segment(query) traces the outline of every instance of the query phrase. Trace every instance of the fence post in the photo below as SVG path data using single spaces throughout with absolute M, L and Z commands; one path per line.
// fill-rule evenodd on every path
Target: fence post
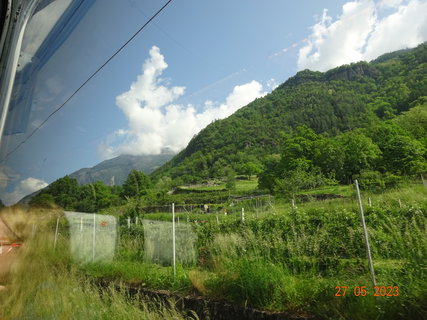
M 371 253 L 366 225 L 364 217 L 364 215 L 362 203 L 360 193 L 358 182 L 359 181 L 355 180 L 355 183 L 359 207 L 361 220 L 363 229 L 366 247 L 367 254 L 369 262 L 370 271 L 371 273 L 371 277 L 373 284 L 374 288 L 376 286 L 376 282 L 373 263 Z
M 79 245 L 81 249 L 83 246 L 83 217 L 81 214 L 80 219 L 80 243 Z
M 92 248 L 92 261 L 96 260 L 95 259 L 96 241 L 96 215 L 94 212 L 93 217 L 93 231 Z
M 244 222 L 245 221 L 244 208 L 242 208 L 241 213 L 241 222 Z
M 55 232 L 54 243 L 54 251 L 56 248 L 58 236 L 59 222 L 59 216 L 57 219 Z
M 173 267 L 174 277 L 176 277 L 176 250 L 175 233 L 175 207 L 173 202 L 172 204 L 172 227 L 173 253 Z

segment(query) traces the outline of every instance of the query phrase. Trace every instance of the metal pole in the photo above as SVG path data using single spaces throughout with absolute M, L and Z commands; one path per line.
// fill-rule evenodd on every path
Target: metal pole
M 95 259 L 95 253 L 96 237 L 96 214 L 93 214 L 93 230 L 92 253 L 92 261 L 96 260 Z
M 373 286 L 376 286 L 376 282 L 373 263 L 371 253 L 369 241 L 364 215 L 362 203 L 360 193 L 358 182 L 359 181 L 355 180 L 355 183 L 358 200 L 359 210 L 360 208 L 360 214 L 362 225 L 363 228 L 365 241 L 367 254 L 368 256 L 369 264 Z
M 56 248 L 58 236 L 59 222 L 59 217 L 57 218 L 56 227 L 54 241 L 54 251 Z
M 83 246 L 83 215 L 81 215 L 80 220 L 80 243 L 79 245 L 81 249 Z
M 176 250 L 175 233 L 175 207 L 173 202 L 172 204 L 172 229 L 173 247 L 173 267 L 174 277 L 176 277 Z

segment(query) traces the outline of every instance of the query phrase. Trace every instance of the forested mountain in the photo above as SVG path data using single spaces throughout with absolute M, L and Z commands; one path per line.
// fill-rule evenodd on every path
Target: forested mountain
M 122 185 L 125 181 L 132 169 L 138 170 L 148 174 L 165 163 L 173 157 L 173 154 L 164 153 L 157 155 L 142 155 L 138 156 L 128 155 L 121 155 L 112 159 L 106 160 L 91 168 L 83 168 L 70 174 L 69 177 L 77 180 L 79 184 L 87 184 L 97 182 L 95 181 L 100 181 L 107 185 Z
M 386 54 L 369 63 L 360 62 L 342 66 L 323 73 L 306 70 L 299 72 L 265 97 L 257 99 L 226 119 L 213 122 L 190 141 L 187 147 L 151 175 L 155 178 L 166 176 L 186 182 L 192 182 L 226 175 L 229 170 L 242 174 L 264 172 L 259 176 L 264 181 L 269 174 L 281 179 L 289 172 L 299 169 L 303 172 L 317 172 L 324 177 L 330 177 L 342 182 L 349 180 L 353 174 L 359 174 L 364 170 L 401 175 L 426 170 L 427 66 L 427 43 L 416 48 Z
M 85 212 L 95 212 L 102 209 L 127 203 L 138 212 L 141 206 L 168 202 L 168 193 L 174 186 L 218 178 L 225 180 L 227 189 L 232 191 L 236 174 L 251 176 L 257 175 L 259 190 L 286 197 L 293 198 L 303 189 L 309 189 L 329 184 L 348 183 L 358 177 L 362 188 L 382 188 L 398 184 L 402 176 L 413 176 L 427 172 L 427 43 L 416 48 L 386 54 L 369 63 L 361 62 L 339 67 L 323 73 L 305 70 L 298 73 L 265 97 L 257 99 L 226 119 L 213 122 L 190 141 L 187 147 L 165 164 L 147 176 L 143 172 L 147 173 L 172 157 L 168 153 L 155 156 L 121 156 L 101 163 L 90 169 L 83 169 L 54 182 L 31 199 L 30 205 L 44 206 L 55 204 L 67 209 Z M 115 186 L 110 185 L 113 175 Z

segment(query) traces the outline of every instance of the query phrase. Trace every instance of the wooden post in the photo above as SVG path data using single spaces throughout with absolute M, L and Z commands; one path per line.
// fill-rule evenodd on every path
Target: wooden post
M 376 282 L 373 263 L 371 253 L 366 225 L 364 217 L 364 215 L 362 203 L 360 193 L 358 182 L 359 181 L 355 180 L 356 191 L 357 193 L 358 203 L 360 211 L 360 215 L 364 234 L 366 249 L 369 262 L 369 264 L 371 275 L 372 282 L 374 287 L 376 286 Z
M 173 202 L 172 204 L 172 227 L 173 253 L 173 269 L 174 277 L 176 277 L 176 250 L 175 233 L 175 207 Z

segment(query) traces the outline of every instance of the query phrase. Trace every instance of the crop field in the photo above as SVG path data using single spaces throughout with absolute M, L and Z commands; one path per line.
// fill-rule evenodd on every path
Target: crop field
M 312 316 L 321 319 L 422 319 L 426 317 L 427 283 L 426 273 L 427 227 L 427 190 L 420 184 L 413 184 L 379 193 L 362 193 L 365 216 L 371 246 L 376 282 L 375 289 L 372 282 L 357 202 L 353 186 L 317 190 L 317 194 L 338 194 L 342 196 L 318 200 L 314 197 L 306 202 L 292 204 L 281 199 L 263 198 L 244 199 L 227 207 L 227 216 L 223 208 L 203 215 L 200 211 L 177 213 L 175 219 L 179 232 L 176 248 L 177 265 L 174 277 L 172 265 L 171 212 L 144 215 L 144 223 L 127 225 L 126 219 L 120 219 L 120 239 L 115 260 L 111 263 L 93 263 L 84 267 L 86 274 L 97 277 L 121 280 L 148 287 L 227 300 L 237 304 L 273 311 L 285 311 L 295 315 Z
M 43 318 L 53 307 L 58 317 L 70 315 L 75 306 L 84 310 L 89 304 L 98 306 L 99 310 L 86 319 L 98 319 L 110 312 L 113 319 L 134 319 L 139 317 L 150 319 L 178 319 L 189 318 L 188 309 L 185 316 L 173 306 L 145 300 L 141 297 L 131 297 L 112 286 L 122 283 L 146 289 L 163 290 L 183 295 L 194 295 L 216 300 L 227 301 L 237 305 L 276 312 L 284 312 L 291 317 L 322 319 L 425 319 L 427 315 L 425 302 L 427 298 L 426 258 L 427 244 L 427 189 L 420 184 L 411 184 L 379 193 L 361 192 L 373 259 L 376 287 L 372 282 L 356 197 L 352 186 L 319 189 L 311 194 L 341 194 L 320 200 L 315 197 L 292 203 L 280 198 L 249 196 L 235 198 L 227 204 L 217 204 L 217 209 L 202 214 L 200 209 L 175 213 L 175 268 L 173 264 L 173 233 L 171 212 L 145 214 L 132 218 L 98 214 L 82 215 L 57 212 L 44 213 L 43 219 L 34 219 L 30 221 L 45 221 L 35 234 L 27 227 L 26 245 L 22 250 L 21 262 L 17 263 L 8 282 L 11 288 L 8 294 L 0 293 L 1 303 L 8 306 L 2 309 L 1 318 L 15 318 L 19 315 L 36 314 Z M 104 294 L 93 294 L 100 290 L 92 284 L 97 279 L 113 284 L 102 289 Z M 74 318 L 79 320 L 84 318 L 81 310 Z

